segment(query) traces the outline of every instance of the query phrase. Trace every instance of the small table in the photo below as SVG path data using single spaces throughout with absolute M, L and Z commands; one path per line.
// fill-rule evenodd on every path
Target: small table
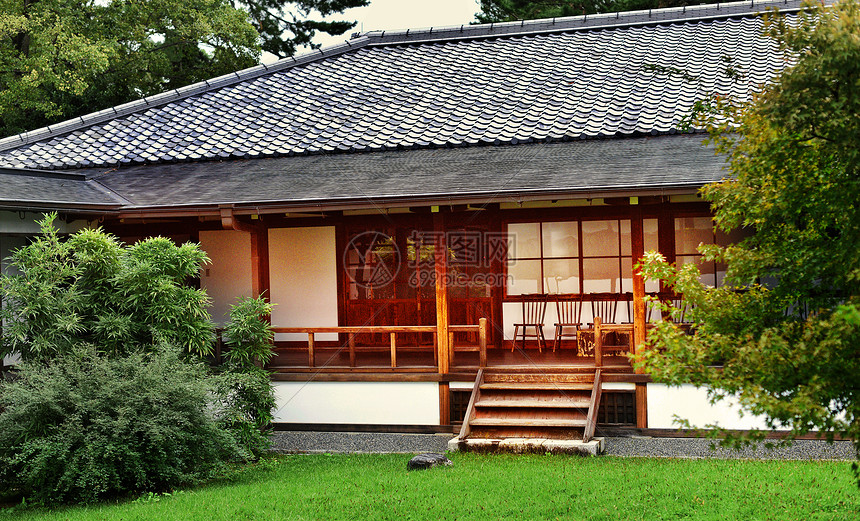
M 593 328 L 580 331 L 594 333 L 594 347 L 595 363 L 598 367 L 602 365 L 603 354 L 606 352 L 621 352 L 625 350 L 633 354 L 634 349 L 634 324 L 630 323 L 617 324 L 615 323 L 604 324 L 599 316 L 594 318 Z M 608 332 L 620 333 L 627 336 L 628 341 L 627 345 L 619 345 L 603 346 L 603 335 Z

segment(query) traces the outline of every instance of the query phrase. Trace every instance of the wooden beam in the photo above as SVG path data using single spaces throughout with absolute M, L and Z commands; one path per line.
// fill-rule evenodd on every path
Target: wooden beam
M 451 425 L 450 404 L 450 386 L 448 382 L 439 382 L 440 424 L 441 425 Z
M 644 234 L 642 212 L 640 207 L 634 206 L 631 213 L 631 238 L 633 285 L 633 314 L 632 321 L 634 325 L 633 340 L 633 354 L 637 351 L 640 345 L 644 344 L 646 337 L 646 305 L 644 300 L 645 294 L 645 282 L 640 270 L 635 267 L 641 262 L 644 255 Z
M 270 291 L 268 244 L 268 230 L 262 228 L 258 228 L 251 232 L 252 292 L 254 297 L 262 295 L 269 295 Z
M 633 268 L 633 283 L 634 315 L 633 319 L 634 327 L 633 341 L 635 354 L 646 341 L 646 305 L 644 300 L 645 294 L 645 282 L 640 270 Z M 631 247 L 634 266 L 641 261 L 644 254 L 644 227 L 641 207 L 637 206 L 633 209 L 631 217 Z M 635 394 L 637 428 L 647 428 L 647 383 L 636 383 Z M 661 221 L 659 230 L 665 234 L 665 224 Z M 638 369 L 637 373 L 644 373 Z
M 636 383 L 635 392 L 637 426 L 637 428 L 647 428 L 648 424 L 647 411 L 647 383 Z
M 487 366 L 487 343 L 488 325 L 488 321 L 484 316 L 479 319 L 479 367 L 483 368 Z
M 444 213 L 434 213 L 433 219 L 436 242 L 434 250 L 435 263 L 436 317 L 438 361 L 438 372 L 441 374 L 448 373 L 450 364 L 449 351 L 449 337 L 448 296 L 446 280 L 447 276 L 447 247 L 444 234 L 445 230 Z

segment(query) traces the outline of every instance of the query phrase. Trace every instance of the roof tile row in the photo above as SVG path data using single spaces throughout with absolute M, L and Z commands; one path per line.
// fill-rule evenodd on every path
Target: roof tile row
M 327 152 L 368 151 L 498 143 L 510 143 L 676 133 L 682 119 L 705 93 L 720 91 L 743 98 L 772 78 L 786 63 L 774 44 L 760 37 L 762 23 L 758 17 L 738 18 L 472 40 L 442 41 L 414 44 L 367 46 L 208 91 L 48 139 L 0 152 L 1 165 L 38 168 L 68 168 L 239 157 L 275 156 Z M 727 56 L 733 68 L 744 73 L 739 79 L 726 75 Z

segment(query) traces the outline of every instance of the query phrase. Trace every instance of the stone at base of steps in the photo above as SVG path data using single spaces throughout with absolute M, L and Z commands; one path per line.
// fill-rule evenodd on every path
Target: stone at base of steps
M 452 438 L 448 443 L 448 451 L 479 452 L 489 453 L 500 452 L 521 454 L 531 453 L 576 454 L 586 456 L 595 456 L 604 452 L 604 438 L 595 438 L 588 442 L 583 442 L 579 440 L 567 440 L 532 438 L 480 439 L 469 439 L 462 441 L 457 438 Z

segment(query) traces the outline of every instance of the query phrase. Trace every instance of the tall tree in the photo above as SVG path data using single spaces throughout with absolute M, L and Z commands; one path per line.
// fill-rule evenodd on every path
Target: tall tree
M 708 387 L 712 401 L 733 395 L 748 412 L 763 416 L 770 428 L 786 428 L 798 435 L 816 429 L 832 440 L 836 435 L 852 439 L 860 454 L 860 192 L 860 2 L 843 0 L 830 7 L 810 6 L 794 25 L 775 15 L 767 21 L 767 31 L 796 62 L 750 102 L 741 104 L 719 95 L 702 104 L 701 123 L 709 123 L 719 150 L 729 157 L 730 177 L 701 191 L 714 208 L 716 223 L 724 230 L 746 228 L 754 232 L 747 239 L 730 247 L 699 246 L 706 259 L 728 263 L 724 287 L 707 287 L 698 281 L 699 272 L 691 263 L 679 269 L 666 263 L 658 253 L 649 253 L 643 270 L 646 276 L 665 280 L 694 307 L 686 316 L 694 321 L 691 335 L 665 321 L 649 335 L 650 346 L 639 356 L 638 365 L 652 374 L 655 380 L 672 384 L 689 383 Z
M 313 37 L 318 31 L 336 36 L 344 33 L 355 26 L 357 22 L 340 20 L 328 21 L 312 18 L 316 15 L 326 17 L 342 12 L 347 9 L 369 5 L 370 0 L 234 0 L 234 6 L 246 8 L 263 41 L 262 49 L 282 58 L 292 56 L 299 47 L 306 46 L 316 48 L 320 46 L 313 43 Z
M 293 54 L 301 46 L 316 47 L 312 40 L 316 33 L 342 34 L 354 26 L 355 22 L 314 20 L 317 15 L 327 17 L 349 8 L 368 5 L 366 0 L 0 0 L 0 137 L 40 127 L 224 74 L 257 64 L 262 49 L 284 58 Z
M 8 135 L 84 114 L 253 65 L 259 57 L 258 35 L 249 21 L 245 11 L 235 9 L 225 0 L 113 0 L 109 2 L 93 0 L 0 0 L 0 134 Z
M 480 12 L 475 14 L 479 23 L 492 23 L 519 20 L 537 19 L 590 14 L 694 5 L 719 2 L 717 0 L 479 0 Z

